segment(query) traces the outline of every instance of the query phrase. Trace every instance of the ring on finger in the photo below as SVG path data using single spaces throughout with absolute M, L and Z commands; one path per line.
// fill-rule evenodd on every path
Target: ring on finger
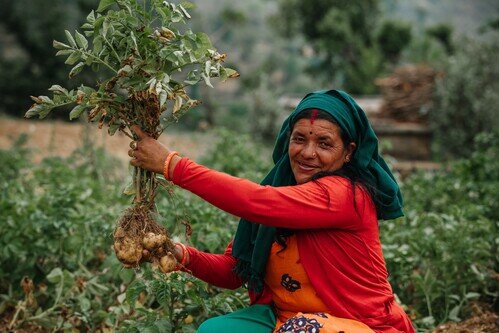
M 130 143 L 130 147 L 134 150 L 138 149 L 137 148 L 137 142 L 135 141 L 133 141 Z
M 135 156 L 134 150 L 130 150 L 129 149 L 128 154 L 130 157 L 134 158 Z

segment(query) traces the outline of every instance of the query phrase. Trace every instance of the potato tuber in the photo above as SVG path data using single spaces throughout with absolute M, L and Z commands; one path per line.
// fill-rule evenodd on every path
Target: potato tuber
M 160 270 L 164 273 L 168 273 L 174 271 L 176 268 L 178 263 L 176 259 L 172 253 L 168 252 L 166 256 L 161 257 L 159 264 L 160 268 Z

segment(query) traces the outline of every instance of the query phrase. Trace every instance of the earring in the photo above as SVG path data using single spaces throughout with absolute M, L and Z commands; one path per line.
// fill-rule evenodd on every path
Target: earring
M 347 164 L 350 160 L 350 157 L 348 156 L 346 156 L 345 161 Z

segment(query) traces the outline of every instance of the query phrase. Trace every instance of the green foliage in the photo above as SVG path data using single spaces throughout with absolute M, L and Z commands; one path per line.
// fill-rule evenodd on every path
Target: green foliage
M 453 53 L 454 47 L 452 40 L 453 29 L 450 25 L 446 24 L 440 24 L 433 26 L 426 29 L 426 34 L 431 37 L 434 38 L 442 44 L 449 55 Z
M 406 180 L 403 187 L 406 205 L 406 220 L 385 221 L 381 224 L 385 257 L 395 291 L 416 318 L 416 322 L 421 329 L 427 329 L 448 320 L 459 321 L 469 314 L 469 303 L 473 300 L 480 300 L 492 305 L 497 300 L 498 292 L 495 277 L 499 268 L 499 264 L 497 255 L 499 222 L 499 206 L 497 200 L 497 190 L 499 186 L 499 165 L 497 161 L 499 154 L 499 130 L 492 134 L 484 134 L 477 137 L 474 153 L 467 159 L 455 162 L 439 172 L 415 175 Z
M 116 216 L 124 203 L 120 195 L 120 176 L 116 171 L 116 163 L 109 159 L 102 150 L 96 150 L 89 146 L 84 146 L 65 159 L 54 157 L 44 159 L 39 165 L 33 165 L 30 160 L 30 150 L 23 146 L 23 140 L 18 140 L 11 150 L 0 150 L 0 210 L 2 223 L 0 227 L 0 315 L 13 311 L 15 315 L 11 328 L 29 322 L 52 330 L 61 329 L 95 327 L 104 319 L 103 314 L 119 292 L 119 284 L 122 280 L 119 275 L 120 265 L 114 257 L 107 257 L 112 243 L 111 236 Z M 33 286 L 21 292 L 18 287 L 23 280 L 23 288 L 32 280 Z M 108 297 L 102 298 L 104 292 Z
M 163 332 L 195 332 L 201 322 L 212 316 L 225 314 L 241 308 L 248 304 L 248 298 L 244 290 L 235 291 L 221 290 L 208 286 L 204 283 L 184 273 L 173 273 L 168 276 L 154 276 L 154 272 L 148 271 L 141 278 L 134 281 L 129 287 L 126 294 L 126 304 L 133 304 L 137 315 L 130 319 L 124 321 L 118 332 L 143 332 L 149 330 Z M 150 296 L 145 302 L 140 300 L 142 292 Z
M 278 31 L 287 31 L 282 34 L 288 38 L 299 32 L 313 48 L 316 53 L 316 60 L 311 68 L 328 86 L 332 83 L 339 85 L 350 92 L 356 94 L 373 94 L 377 89 L 374 83 L 374 79 L 379 76 L 384 68 L 384 64 L 376 37 L 375 32 L 377 28 L 379 16 L 379 1 L 333 1 L 316 0 L 307 2 L 292 0 L 279 0 L 280 16 L 275 16 L 279 23 Z
M 396 63 L 400 57 L 401 53 L 409 44 L 411 40 L 412 35 L 411 30 L 411 26 L 404 22 L 398 21 L 388 20 L 384 21 L 379 32 L 377 36 L 377 40 L 380 46 L 380 48 L 384 56 L 388 58 L 392 63 Z
M 76 269 L 80 263 L 85 265 L 94 259 L 97 251 L 107 251 L 111 243 L 112 219 L 116 211 L 109 209 L 110 203 L 118 204 L 124 200 L 119 200 L 119 193 L 104 182 L 99 185 L 99 180 L 119 181 L 112 171 L 112 165 L 107 159 L 102 151 L 76 151 L 69 159 L 53 158 L 46 159 L 39 165 L 33 166 L 28 162 L 29 151 L 24 148 L 15 146 L 12 153 L 5 151 L 0 151 L 0 160 L 2 160 L 1 180 L 0 184 L 2 221 L 0 228 L 0 243 L 2 255 L 0 261 L 0 292 L 5 292 L 6 281 L 20 281 L 24 274 L 36 279 L 45 275 L 56 266 L 65 269 Z M 88 234 L 103 234 L 98 240 L 84 237 Z M 94 207 L 87 213 L 87 205 Z
M 497 92 L 499 88 L 499 66 L 496 60 L 496 56 L 499 51 L 499 42 L 486 43 L 469 40 L 464 40 L 455 54 L 448 58 L 443 67 L 444 74 L 437 82 L 434 107 L 430 115 L 430 124 L 434 132 L 437 156 L 442 159 L 471 156 L 473 149 L 473 137 L 478 133 L 491 131 L 499 126 L 499 96 Z
M 67 56 L 65 63 L 72 67 L 69 71 L 70 78 L 79 74 L 86 66 L 107 76 L 97 82 L 97 89 L 83 85 L 71 91 L 56 84 L 49 89 L 53 94 L 52 98 L 45 96 L 31 97 L 35 103 L 26 113 L 27 118 L 37 116 L 43 119 L 53 110 L 62 106 L 74 105 L 68 117 L 72 120 L 88 113 L 88 121 L 98 121 L 100 129 L 107 123 L 109 136 L 120 130 L 133 140 L 138 139 L 131 128 L 137 125 L 156 140 L 166 127 L 177 120 L 189 110 L 201 102 L 188 96 L 186 88 L 203 82 L 212 88 L 211 77 L 218 77 L 223 81 L 239 75 L 235 70 L 222 66 L 227 55 L 218 53 L 213 47 L 208 36 L 201 32 L 195 33 L 187 27 L 187 22 L 191 17 L 186 8 L 194 6 L 188 2 L 177 4 L 156 0 L 140 2 L 136 0 L 101 0 L 96 12 L 90 12 L 81 28 L 83 33 L 75 30 L 74 34 L 65 29 L 66 42 L 54 40 L 53 45 L 58 51 L 56 55 Z M 154 205 L 154 194 L 159 182 L 151 172 L 135 167 L 132 181 L 126 194 L 135 196 L 135 203 L 143 203 L 150 208 Z
M 17 329 L 29 324 L 39 326 L 49 330 L 67 330 L 74 328 L 84 331 L 103 329 L 126 332 L 141 332 L 149 330 L 167 332 L 194 332 L 196 327 L 208 317 L 233 311 L 248 304 L 247 292 L 243 290 L 229 291 L 212 287 L 183 273 L 166 276 L 144 264 L 138 272 L 123 269 L 112 251 L 112 233 L 116 220 L 126 203 L 121 193 L 123 189 L 122 173 L 102 151 L 86 145 L 67 158 L 46 158 L 39 164 L 32 164 L 29 158 L 30 150 L 24 147 L 25 138 L 21 137 L 10 150 L 0 150 L 0 208 L 2 223 L 0 227 L 0 244 L 2 251 L 0 258 L 0 317 L 14 314 L 10 329 Z M 179 221 L 189 221 L 194 231 L 191 238 L 183 237 L 183 241 L 192 244 L 201 250 L 217 253 L 222 253 L 236 230 L 237 219 L 189 193 L 179 190 L 173 197 L 168 189 L 162 189 L 157 199 L 158 219 L 173 235 L 180 235 Z M 257 160 L 247 164 L 241 163 L 231 169 L 237 173 L 248 173 Z M 233 151 L 230 143 L 222 147 L 227 154 L 240 154 L 247 146 L 240 140 L 239 151 Z M 32 288 L 24 292 L 19 287 L 21 281 L 32 281 Z
M 411 63 L 422 63 L 431 64 L 435 66 L 439 64 L 447 58 L 447 54 L 445 48 L 439 42 L 432 38 L 426 35 L 420 36 L 416 35 L 411 39 L 411 43 L 403 51 L 401 57 L 404 61 Z
M 76 104 L 70 115 L 70 119 L 78 118 L 87 110 L 92 110 L 88 120 L 98 120 L 102 124 L 105 119 L 109 120 L 109 134 L 113 135 L 116 131 L 135 125 L 141 126 L 146 132 L 156 134 L 164 129 L 157 122 L 158 115 L 169 109 L 170 115 L 165 119 L 166 124 L 176 121 L 182 114 L 200 102 L 189 97 L 185 89 L 202 81 L 211 86 L 210 77 L 219 77 L 223 80 L 239 75 L 234 70 L 221 66 L 226 56 L 215 52 L 207 35 L 201 32 L 195 33 L 183 26 L 191 16 L 182 4 L 177 5 L 163 1 L 153 0 L 142 4 L 134 0 L 101 0 L 97 12 L 91 11 L 82 27 L 82 34 L 77 29 L 73 34 L 66 30 L 66 42 L 54 41 L 53 46 L 58 50 L 57 55 L 68 56 L 65 63 L 73 67 L 69 72 L 69 77 L 77 76 L 85 66 L 106 73 L 108 77 L 99 81 L 97 90 L 87 86 L 82 86 L 76 91 L 70 91 L 59 86 L 52 86 L 53 99 L 46 96 L 32 97 L 35 103 L 26 114 L 26 118 L 36 116 L 43 118 L 55 108 L 69 104 Z M 171 105 L 167 105 L 168 100 L 172 100 Z
M 29 325 L 39 325 L 49 330 L 68 330 L 75 327 L 81 331 L 111 330 L 126 332 L 160 331 L 165 332 L 194 332 L 197 326 L 208 317 L 229 312 L 248 305 L 247 293 L 243 290 L 229 291 L 212 287 L 181 272 L 165 276 L 146 264 L 136 271 L 123 269 L 111 250 L 111 234 L 115 220 L 125 203 L 120 193 L 123 187 L 121 176 L 102 152 L 87 145 L 67 159 L 47 158 L 40 164 L 32 164 L 29 159 L 30 152 L 22 144 L 22 137 L 12 149 L 0 151 L 0 208 L 2 223 L 0 227 L 1 262 L 0 279 L 0 316 L 13 318 L 11 328 L 20 329 Z M 415 320 L 420 330 L 432 327 L 442 321 L 464 319 L 468 313 L 470 301 L 479 300 L 491 304 L 498 298 L 494 277 L 498 270 L 497 253 L 499 168 L 496 162 L 499 154 L 499 132 L 483 134 L 477 138 L 476 147 L 470 158 L 456 162 L 436 173 L 424 173 L 408 178 L 403 185 L 407 218 L 380 223 L 384 252 L 394 290 Z M 194 231 L 192 237 L 180 237 L 182 241 L 208 252 L 221 253 L 233 235 L 237 225 L 237 218 L 227 214 L 185 191 L 162 188 L 157 200 L 158 220 L 175 235 L 180 235 L 179 221 L 189 221 Z M 219 140 L 206 155 L 204 162 L 225 172 L 259 181 L 270 168 L 270 162 L 261 157 L 271 155 L 246 136 L 223 130 L 219 135 Z M 33 286 L 22 291 L 19 286 L 22 280 L 23 288 L 33 280 Z

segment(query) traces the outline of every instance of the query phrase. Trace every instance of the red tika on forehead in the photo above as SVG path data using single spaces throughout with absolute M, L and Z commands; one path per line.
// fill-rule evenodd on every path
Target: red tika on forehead
M 314 121 L 316 120 L 318 115 L 318 111 L 317 109 L 313 109 L 312 112 L 310 119 L 310 122 L 313 126 Z

